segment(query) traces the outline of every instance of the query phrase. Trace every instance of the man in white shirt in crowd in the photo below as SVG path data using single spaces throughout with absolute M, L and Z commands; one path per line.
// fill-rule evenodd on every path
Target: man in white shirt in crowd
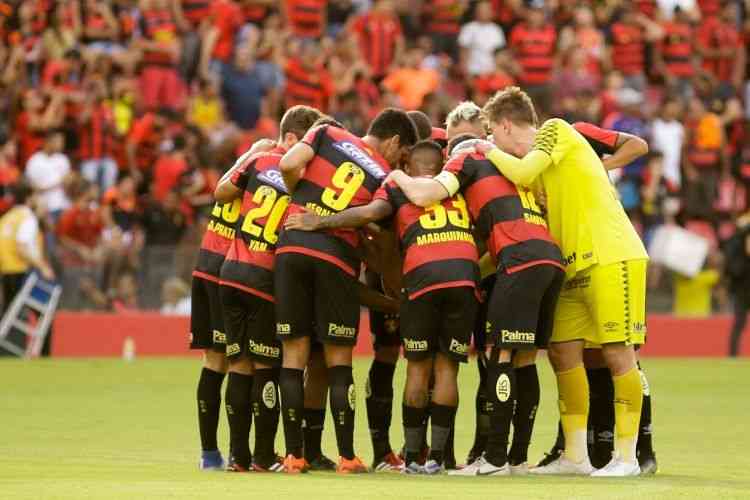
M 504 34 L 501 28 L 493 22 L 493 9 L 490 1 L 481 1 L 476 5 L 475 20 L 463 26 L 459 34 L 458 43 L 462 50 L 462 58 L 465 62 L 468 73 L 473 76 L 490 73 L 495 70 L 494 53 L 497 49 L 505 46 L 506 42 Z
M 653 149 L 663 154 L 663 175 L 675 188 L 679 188 L 681 184 L 681 158 L 685 135 L 685 130 L 680 118 L 682 106 L 678 99 L 670 98 L 664 103 L 659 117 L 654 120 L 651 132 Z
M 35 192 L 52 218 L 56 222 L 63 210 L 69 206 L 70 202 L 64 190 L 64 182 L 71 170 L 70 160 L 63 152 L 64 142 L 63 134 L 58 131 L 51 131 L 47 133 L 43 148 L 32 155 L 28 160 L 25 171 L 25 175 Z

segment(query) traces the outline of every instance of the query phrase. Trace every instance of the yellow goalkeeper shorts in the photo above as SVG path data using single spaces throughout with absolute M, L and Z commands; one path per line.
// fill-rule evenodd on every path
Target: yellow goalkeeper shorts
M 646 335 L 645 308 L 647 259 L 640 259 L 617 262 L 605 265 L 595 265 L 578 273 L 564 284 L 556 308 L 552 336 L 550 342 L 564 342 L 576 340 L 585 340 L 587 348 L 611 343 L 644 344 Z

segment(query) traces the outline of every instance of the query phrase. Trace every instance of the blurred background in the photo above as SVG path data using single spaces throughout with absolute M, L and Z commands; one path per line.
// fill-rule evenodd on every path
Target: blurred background
M 649 310 L 675 317 L 709 317 L 720 312 L 733 317 L 723 322 L 722 353 L 737 354 L 750 302 L 750 218 L 747 204 L 750 178 L 750 90 L 746 49 L 750 36 L 750 0 L 552 0 L 548 1 L 398 0 L 6 0 L 0 2 L 0 271 L 3 283 L 3 310 L 7 310 L 32 267 L 61 284 L 60 311 L 125 313 L 144 310 L 165 315 L 189 315 L 190 276 L 218 178 L 256 139 L 277 137 L 277 122 L 284 110 L 295 103 L 313 105 L 337 118 L 355 133 L 363 134 L 370 119 L 386 105 L 423 110 L 438 127 L 458 101 L 472 100 L 481 106 L 494 92 L 512 84 L 527 90 L 545 116 L 588 122 L 644 137 L 652 153 L 612 175 L 624 206 L 651 251 Z

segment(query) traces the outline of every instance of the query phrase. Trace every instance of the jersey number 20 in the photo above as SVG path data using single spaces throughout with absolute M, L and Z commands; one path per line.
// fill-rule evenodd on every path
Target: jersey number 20
M 261 237 L 270 244 L 276 244 L 278 237 L 278 227 L 288 206 L 290 199 L 289 195 L 283 195 L 278 198 L 278 192 L 274 189 L 267 186 L 261 186 L 255 192 L 252 199 L 258 206 L 248 211 L 242 225 L 241 230 L 257 238 Z M 265 224 L 261 226 L 255 223 L 256 220 L 263 217 L 267 217 Z

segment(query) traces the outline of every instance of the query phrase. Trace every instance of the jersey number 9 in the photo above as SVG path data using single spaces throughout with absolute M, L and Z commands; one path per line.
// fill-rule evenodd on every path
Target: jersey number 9
M 363 184 L 365 180 L 365 174 L 362 168 L 351 162 L 343 162 L 337 169 L 331 180 L 331 184 L 336 188 L 342 190 L 339 192 L 331 188 L 325 188 L 322 194 L 321 199 L 324 204 L 336 211 L 341 211 L 347 208 L 359 189 Z

